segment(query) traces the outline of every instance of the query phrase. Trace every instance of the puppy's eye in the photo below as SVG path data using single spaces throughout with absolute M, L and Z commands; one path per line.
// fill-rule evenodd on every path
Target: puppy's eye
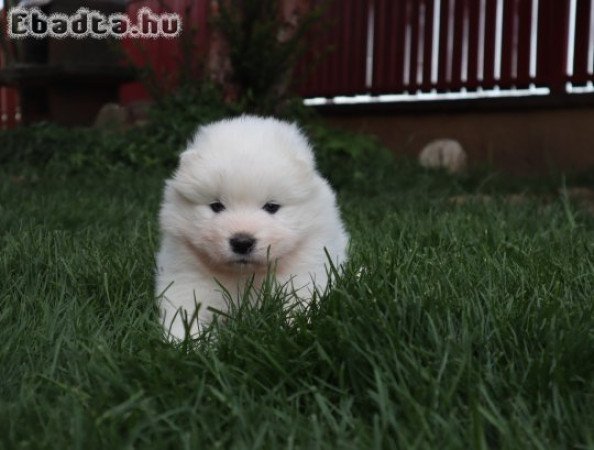
M 220 202 L 216 201 L 218 202 L 214 202 L 209 205 L 212 211 L 216 213 L 219 213 L 225 210 L 225 206 Z
M 275 214 L 280 208 L 281 206 L 278 204 L 270 202 L 267 202 L 263 207 L 263 209 L 267 212 L 271 214 Z

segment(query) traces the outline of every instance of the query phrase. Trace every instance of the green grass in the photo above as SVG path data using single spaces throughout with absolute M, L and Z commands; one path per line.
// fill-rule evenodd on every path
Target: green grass
M 291 325 L 285 322 L 280 306 L 269 298 L 257 307 L 239 311 L 227 327 L 220 329 L 216 340 L 175 347 L 161 342 L 152 288 L 155 247 L 158 241 L 156 218 L 164 174 L 127 171 L 94 177 L 84 173 L 67 177 L 41 172 L 40 178 L 11 179 L 9 169 L 0 170 L 0 447 L 5 448 L 92 448 L 373 449 L 594 449 L 594 219 L 562 197 L 550 203 L 534 199 L 518 206 L 496 201 L 455 206 L 446 199 L 471 188 L 447 177 L 406 168 L 395 174 L 394 184 L 374 193 L 344 189 L 339 197 L 353 242 L 351 265 L 332 293 Z

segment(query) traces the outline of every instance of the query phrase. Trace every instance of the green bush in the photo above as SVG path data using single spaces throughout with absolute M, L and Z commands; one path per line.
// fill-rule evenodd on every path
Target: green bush
M 37 168 L 54 168 L 69 174 L 86 170 L 94 170 L 100 173 L 116 170 L 121 167 L 130 167 L 145 168 L 162 165 L 169 165 L 173 163 L 175 154 L 174 149 L 165 141 L 147 129 L 136 129 L 123 133 L 77 128 L 67 129 L 51 124 L 41 123 L 33 126 L 21 128 L 0 134 L 0 164 L 23 164 Z
M 223 102 L 215 89 L 204 87 L 196 90 L 190 88 L 182 89 L 158 102 L 150 113 L 150 119 L 147 125 L 123 131 L 108 131 L 89 128 L 66 128 L 46 123 L 0 132 L 0 164 L 26 166 L 45 170 L 53 168 L 64 174 L 80 173 L 88 170 L 100 173 L 107 173 L 126 168 L 137 170 L 157 169 L 172 170 L 176 165 L 179 152 L 183 150 L 198 126 L 226 117 L 239 115 L 239 108 L 227 105 Z M 298 122 L 312 141 L 320 170 L 336 189 L 351 189 L 362 193 L 381 190 L 389 183 L 394 181 L 394 157 L 377 140 L 368 136 L 332 129 L 322 125 L 301 102 L 294 102 L 283 118 Z
M 315 123 L 306 127 L 307 134 L 311 137 L 316 153 L 316 157 L 319 170 L 327 177 L 336 189 L 350 189 L 360 192 L 365 192 L 371 189 L 374 190 L 394 181 L 394 169 L 395 163 L 393 155 L 374 137 L 330 128 Z
M 125 131 L 108 131 L 89 128 L 66 128 L 47 123 L 42 123 L 26 127 L 22 127 L 0 133 L 0 164 L 24 164 L 38 168 L 54 167 L 67 173 L 79 172 L 87 169 L 102 172 L 108 172 L 124 167 L 134 168 L 143 170 L 155 167 L 173 168 L 179 154 L 198 125 L 216 120 L 234 113 L 232 109 L 219 100 L 217 92 L 209 88 L 200 88 L 200 90 L 182 89 L 158 102 L 150 113 L 149 123 L 141 127 L 135 127 Z

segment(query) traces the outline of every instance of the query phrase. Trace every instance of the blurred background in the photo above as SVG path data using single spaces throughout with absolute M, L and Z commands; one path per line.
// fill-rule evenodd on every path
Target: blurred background
M 63 12 L 72 15 L 81 5 L 104 13 L 125 12 L 134 20 L 139 9 L 146 6 L 156 13 L 174 12 L 180 15 L 185 28 L 178 38 L 103 40 L 91 39 L 39 39 L 9 40 L 4 34 L 0 59 L 0 126 L 3 130 L 45 121 L 65 126 L 91 126 L 101 121 L 143 125 L 150 105 L 171 94 L 193 86 L 215 85 L 226 104 L 239 104 L 242 111 L 282 114 L 289 101 L 302 101 L 334 126 L 372 134 L 395 153 L 416 156 L 427 143 L 440 138 L 454 139 L 464 147 L 471 165 L 485 164 L 516 174 L 537 174 L 552 170 L 585 170 L 594 165 L 592 124 L 594 120 L 594 0 L 249 0 L 241 1 L 205 0 L 95 1 L 51 0 L 0 0 L 4 19 L 10 6 L 40 7 L 45 13 Z

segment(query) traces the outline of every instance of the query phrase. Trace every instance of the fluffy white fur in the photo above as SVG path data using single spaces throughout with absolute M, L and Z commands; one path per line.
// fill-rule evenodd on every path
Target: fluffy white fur
M 310 299 L 314 288 L 324 292 L 328 284 L 328 253 L 338 268 L 345 260 L 348 238 L 341 221 L 334 194 L 327 182 L 316 171 L 313 154 L 308 141 L 295 125 L 270 118 L 244 116 L 218 122 L 200 128 L 188 148 L 180 157 L 179 167 L 172 178 L 167 180 L 160 214 L 161 246 L 157 256 L 156 292 L 159 299 L 161 320 L 167 335 L 174 339 L 183 339 L 185 335 L 184 321 L 193 317 L 196 303 L 201 305 L 189 331 L 193 336 L 214 317 L 210 308 L 224 311 L 227 305 L 221 285 L 236 299 L 245 290 L 246 284 L 253 278 L 255 288 L 265 279 L 269 267 L 275 267 L 276 282 L 287 287 L 301 302 Z M 249 254 L 239 254 L 233 251 L 230 240 L 237 235 L 250 236 L 256 240 Z M 262 208 L 268 203 L 281 205 L 277 212 L 271 213 Z M 218 201 L 225 209 L 216 213 L 210 205 Z

